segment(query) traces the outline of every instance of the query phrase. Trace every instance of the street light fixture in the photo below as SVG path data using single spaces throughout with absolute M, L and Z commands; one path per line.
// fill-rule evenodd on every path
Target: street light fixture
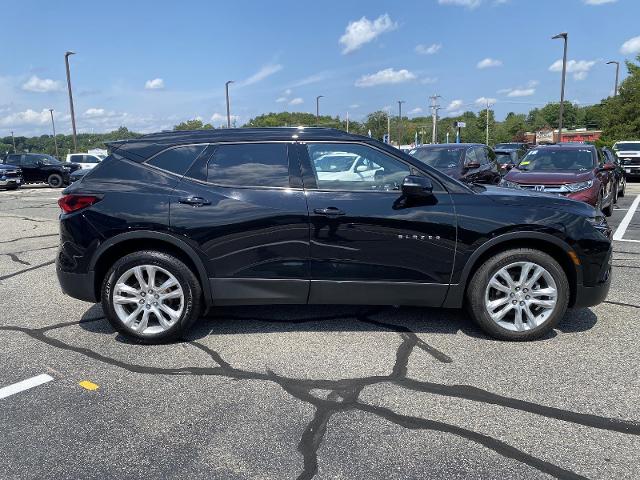
M 231 128 L 230 104 L 229 95 L 229 85 L 235 81 L 230 80 L 225 83 L 226 99 L 227 120 L 227 128 Z
M 66 72 L 68 88 L 68 92 L 70 107 L 70 112 L 72 124 L 72 128 L 74 148 L 74 152 L 78 151 L 77 150 L 77 136 L 75 119 L 74 106 L 73 102 L 71 82 L 70 77 L 69 56 L 76 53 L 72 51 L 66 51 L 65 54 L 65 60 Z
M 53 134 L 55 148 L 56 158 L 61 158 L 59 156 L 57 142 L 56 135 L 54 118 L 53 113 L 54 109 L 49 109 L 51 117 L 52 126 Z
M 616 61 L 610 61 L 606 63 L 607 65 L 614 64 L 616 65 L 615 88 L 614 91 L 614 97 L 618 95 L 618 88 L 619 74 L 619 70 L 620 62 Z
M 559 34 L 552 37 L 552 39 L 558 39 L 562 38 L 564 42 L 563 64 L 561 86 L 561 92 L 559 114 L 559 126 L 558 143 L 562 142 L 563 115 L 564 105 L 564 96 L 566 75 L 567 59 L 568 33 L 564 32 Z
M 402 100 L 398 101 L 399 113 L 398 134 L 398 147 L 399 149 L 402 143 L 402 104 L 406 102 Z
M 325 97 L 322 95 L 320 95 L 316 97 L 316 126 L 319 126 L 319 99 Z

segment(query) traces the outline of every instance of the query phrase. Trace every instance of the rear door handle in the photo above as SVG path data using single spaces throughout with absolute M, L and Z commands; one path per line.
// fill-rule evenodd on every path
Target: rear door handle
M 199 206 L 210 205 L 211 203 L 210 201 L 202 197 L 196 196 L 192 196 L 188 197 L 184 197 L 179 199 L 179 203 L 184 204 L 195 206 Z
M 344 216 L 345 212 L 335 207 L 330 207 L 326 208 L 320 208 L 314 209 L 314 213 L 321 215 L 332 217 L 335 216 Z

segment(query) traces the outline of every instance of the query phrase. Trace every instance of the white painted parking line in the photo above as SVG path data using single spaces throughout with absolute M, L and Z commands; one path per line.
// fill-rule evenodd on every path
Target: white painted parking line
M 0 388 L 0 399 L 2 399 L 21 392 L 43 384 L 55 379 L 49 375 L 45 374 L 42 374 L 16 383 L 2 388 Z
M 616 240 L 623 240 L 624 235 L 640 203 L 640 194 L 634 200 L 631 205 L 627 213 L 619 225 L 614 234 L 613 239 Z

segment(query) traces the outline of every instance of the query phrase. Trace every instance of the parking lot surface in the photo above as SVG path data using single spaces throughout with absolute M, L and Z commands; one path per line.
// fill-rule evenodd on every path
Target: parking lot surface
M 607 301 L 595 308 L 569 311 L 557 330 L 543 340 L 527 343 L 499 342 L 484 336 L 463 311 L 414 308 L 322 306 L 220 308 L 203 318 L 182 342 L 150 347 L 131 342 L 111 330 L 100 307 L 64 296 L 58 285 L 53 264 L 58 241 L 58 190 L 38 186 L 0 193 L 0 386 L 0 478 L 118 478 L 325 479 L 488 478 L 511 479 L 548 478 L 640 478 L 640 350 L 638 340 L 640 310 L 640 183 L 631 183 L 609 221 L 616 232 L 613 285 Z

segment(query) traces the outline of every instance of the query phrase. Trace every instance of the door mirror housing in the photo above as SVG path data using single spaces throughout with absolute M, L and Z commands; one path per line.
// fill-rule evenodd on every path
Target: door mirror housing
M 429 178 L 420 176 L 410 175 L 405 177 L 402 184 L 402 193 L 408 197 L 428 197 L 432 195 L 433 190 L 433 186 L 432 182 Z
M 355 172 L 359 173 L 364 172 L 370 169 L 369 168 L 367 165 L 359 165 L 355 167 Z
M 602 171 L 611 171 L 616 169 L 616 165 L 614 163 L 608 162 L 609 163 L 605 163 L 601 168 Z

